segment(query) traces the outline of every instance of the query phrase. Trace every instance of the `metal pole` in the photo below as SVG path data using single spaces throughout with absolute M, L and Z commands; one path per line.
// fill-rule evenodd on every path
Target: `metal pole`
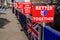
M 43 22 L 42 33 L 42 40 L 44 40 L 44 30 L 45 22 Z

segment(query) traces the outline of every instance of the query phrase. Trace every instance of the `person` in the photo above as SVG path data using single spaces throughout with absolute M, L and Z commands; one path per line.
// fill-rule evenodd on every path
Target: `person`
M 51 1 L 51 6 L 53 4 L 53 0 L 49 0 Z
M 0 1 L 0 9 L 1 7 L 1 0 Z
M 3 9 L 5 9 L 6 11 L 7 5 L 7 1 L 5 0 L 4 4 L 2 8 Z
M 14 5 L 13 7 L 14 3 L 14 0 L 12 0 L 12 13 L 14 13 Z

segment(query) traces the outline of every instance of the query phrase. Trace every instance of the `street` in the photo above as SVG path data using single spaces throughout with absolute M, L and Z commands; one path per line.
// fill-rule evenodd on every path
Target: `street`
M 15 14 L 12 13 L 11 9 L 7 9 L 6 11 L 0 9 L 0 40 L 28 40 L 27 36 L 25 35 L 24 31 L 20 31 L 22 30 L 22 28 L 17 19 L 15 15 Z

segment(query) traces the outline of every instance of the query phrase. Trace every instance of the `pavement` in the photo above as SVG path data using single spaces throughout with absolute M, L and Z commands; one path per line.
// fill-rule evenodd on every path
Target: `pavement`
M 24 31 L 21 31 L 22 28 L 20 24 L 17 23 L 19 23 L 15 15 L 15 14 L 12 13 L 11 9 L 8 9 L 5 11 L 1 9 L 0 10 L 0 40 L 28 40 L 27 36 L 25 35 Z

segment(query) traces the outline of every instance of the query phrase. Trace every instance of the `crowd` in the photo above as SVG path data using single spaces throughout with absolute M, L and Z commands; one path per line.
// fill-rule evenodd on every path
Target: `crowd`
M 12 1 L 8 0 L 0 0 L 0 9 L 5 10 L 10 7 L 12 7 L 12 5 L 11 5 L 13 0 Z

